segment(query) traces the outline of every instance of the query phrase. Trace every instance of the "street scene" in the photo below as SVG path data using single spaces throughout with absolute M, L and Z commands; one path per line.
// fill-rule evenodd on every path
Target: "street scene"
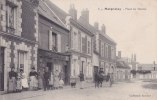
M 156 0 L 147 1 L 111 0 L 99 0 L 101 1 L 94 0 L 90 1 L 86 0 L 26 0 L 1 0 L 0 3 L 0 100 L 52 100 L 102 100 L 157 100 L 157 48 L 155 44 L 157 41 L 157 29 L 156 18 L 157 14 L 156 10 L 157 4 Z
M 133 80 L 135 81 L 130 81 L 117 83 L 110 88 L 107 83 L 104 83 L 102 88 L 94 88 L 94 85 L 87 85 L 83 90 L 78 88 L 73 88 L 75 89 L 68 87 L 64 87 L 66 88 L 62 90 L 48 91 L 44 92 L 40 91 L 20 93 L 18 93 L 14 95 L 10 94 L 4 95 L 1 96 L 2 100 L 45 100 L 64 100 L 74 100 L 72 99 L 79 100 L 107 100 L 105 99 L 112 100 L 156 100 L 157 96 L 156 94 L 157 90 L 156 86 L 154 87 L 153 85 L 157 85 L 157 80 L 156 82 L 152 81 L 141 81 Z

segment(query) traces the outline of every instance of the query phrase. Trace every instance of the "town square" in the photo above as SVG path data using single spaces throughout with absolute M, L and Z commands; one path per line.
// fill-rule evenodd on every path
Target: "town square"
M 155 10 L 157 5 L 156 0 L 146 1 L 112 0 L 102 0 L 98 1 L 94 0 L 90 1 L 86 0 L 40 0 L 0 0 L 0 100 L 52 100 L 113 100 L 157 100 L 157 48 L 155 44 L 157 41 L 156 18 L 157 14 Z

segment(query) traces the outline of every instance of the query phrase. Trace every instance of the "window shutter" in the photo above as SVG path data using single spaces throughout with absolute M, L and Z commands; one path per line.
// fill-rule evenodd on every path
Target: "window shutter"
M 57 47 L 58 52 L 61 52 L 61 35 L 59 34 L 57 34 L 57 45 L 58 49 Z
M 49 44 L 48 46 L 49 50 L 52 50 L 52 31 L 50 29 L 48 35 L 49 41 L 48 45 Z

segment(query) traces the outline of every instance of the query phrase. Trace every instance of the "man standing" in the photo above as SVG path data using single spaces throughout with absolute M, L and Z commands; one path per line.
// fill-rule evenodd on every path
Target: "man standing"
M 81 85 L 80 89 L 83 89 L 84 75 L 82 71 L 80 71 L 80 76 L 79 74 Z
M 46 67 L 43 75 L 44 77 L 43 81 L 44 85 L 44 91 L 48 90 L 49 88 L 49 83 L 50 75 L 48 71 L 48 67 Z

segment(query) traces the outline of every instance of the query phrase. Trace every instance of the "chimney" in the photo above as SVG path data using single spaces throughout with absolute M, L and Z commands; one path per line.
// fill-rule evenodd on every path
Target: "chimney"
M 106 34 L 106 29 L 104 23 L 101 27 L 101 31 L 105 34 Z
M 80 15 L 79 21 L 83 24 L 88 25 L 89 23 L 89 10 L 87 8 L 81 11 L 81 17 Z
M 136 63 L 136 54 L 134 54 L 134 60 Z
M 71 4 L 70 6 L 69 13 L 71 17 L 75 20 L 77 20 L 77 10 L 75 8 L 74 4 Z
M 155 70 L 156 66 L 156 65 L 154 60 L 153 64 L 154 68 L 154 72 L 156 69 Z
M 96 22 L 95 21 L 94 26 L 98 31 L 99 29 L 99 24 L 100 23 Z
M 118 58 L 121 58 L 121 51 L 118 51 Z

